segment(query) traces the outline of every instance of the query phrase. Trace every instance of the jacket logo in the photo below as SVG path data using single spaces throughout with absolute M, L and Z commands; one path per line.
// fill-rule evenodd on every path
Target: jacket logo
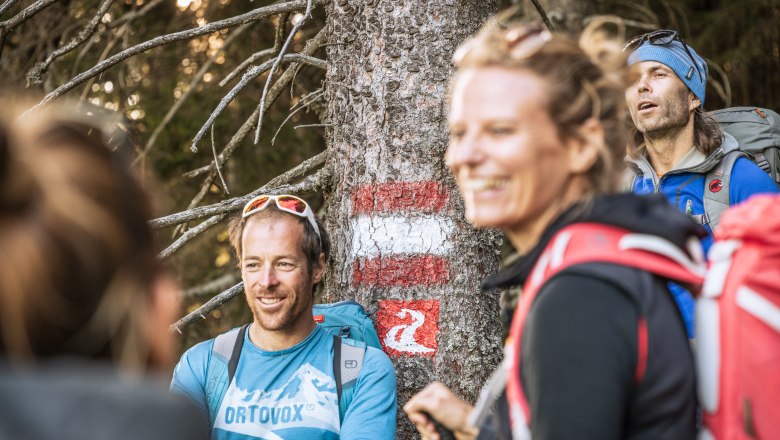
M 345 367 L 348 368 L 352 369 L 357 367 L 357 361 L 355 360 L 346 360 L 345 363 Z
M 723 185 L 723 182 L 719 179 L 714 179 L 709 185 L 709 190 L 714 193 L 718 192 L 722 189 Z

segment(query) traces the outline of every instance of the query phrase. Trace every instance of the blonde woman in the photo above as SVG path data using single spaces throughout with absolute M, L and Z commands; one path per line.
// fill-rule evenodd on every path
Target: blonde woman
M 694 369 L 683 322 L 666 287 L 666 277 L 696 283 L 702 270 L 698 227 L 659 198 L 615 194 L 624 171 L 621 165 L 625 150 L 624 60 L 620 44 L 591 29 L 577 42 L 534 25 L 514 25 L 507 28 L 492 26 L 464 44 L 456 53 L 449 108 L 450 143 L 445 157 L 464 199 L 467 219 L 478 227 L 500 227 L 522 258 L 484 282 L 486 288 L 523 286 L 523 294 L 514 316 L 506 351 L 507 359 L 476 410 L 439 383 L 431 384 L 405 404 L 406 413 L 425 439 L 439 439 L 434 419 L 460 438 L 609 439 L 693 439 L 695 426 Z M 641 267 L 647 258 L 664 267 L 662 275 Z M 659 242 L 658 252 L 627 247 L 651 248 Z

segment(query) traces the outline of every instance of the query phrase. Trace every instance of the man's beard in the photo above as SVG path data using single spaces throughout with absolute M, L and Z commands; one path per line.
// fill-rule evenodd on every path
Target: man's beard
M 666 111 L 660 114 L 657 118 L 641 121 L 637 124 L 637 128 L 647 139 L 662 139 L 666 137 L 671 133 L 677 132 L 687 125 L 690 117 L 690 112 L 688 108 L 688 91 L 684 89 L 677 95 L 677 99 L 671 100 L 666 102 Z
M 266 331 L 280 331 L 294 328 L 301 319 L 310 309 L 310 305 L 313 300 L 311 292 L 296 292 L 292 293 L 288 293 L 284 301 L 285 304 L 281 310 L 271 315 L 261 312 L 255 302 L 255 294 L 253 293 L 251 298 L 246 298 L 250 303 L 250 309 L 253 315 L 254 321 L 258 323 L 261 328 Z M 295 299 L 291 304 L 289 300 L 294 295 Z

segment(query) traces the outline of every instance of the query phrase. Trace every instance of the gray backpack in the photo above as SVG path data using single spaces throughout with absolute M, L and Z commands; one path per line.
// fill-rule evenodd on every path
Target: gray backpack
M 774 111 L 765 108 L 747 107 L 734 107 L 713 111 L 709 113 L 718 121 L 725 132 L 736 138 L 740 148 L 727 152 L 719 165 L 707 174 L 703 203 L 706 215 L 711 228 L 715 229 L 723 212 L 730 206 L 729 190 L 731 171 L 736 160 L 740 157 L 747 157 L 768 173 L 775 182 L 780 184 L 780 115 Z M 711 191 L 714 185 L 720 186 L 719 190 Z

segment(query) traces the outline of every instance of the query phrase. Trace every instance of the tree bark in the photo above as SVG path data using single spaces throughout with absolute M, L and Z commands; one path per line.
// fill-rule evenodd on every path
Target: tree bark
M 326 82 L 329 156 L 334 174 L 325 219 L 334 243 L 323 300 L 357 299 L 372 315 L 384 349 L 393 360 L 398 378 L 399 408 L 416 392 L 430 382 L 439 379 L 472 403 L 484 382 L 501 358 L 498 293 L 485 294 L 480 291 L 481 279 L 498 269 L 500 236 L 496 231 L 477 231 L 463 219 L 463 204 L 442 158 L 447 145 L 446 100 L 453 50 L 469 35 L 474 34 L 495 10 L 494 2 L 438 0 L 424 2 L 388 0 L 336 0 L 327 6 L 329 40 Z M 399 411 L 398 438 L 416 438 L 415 431 L 403 413 Z

